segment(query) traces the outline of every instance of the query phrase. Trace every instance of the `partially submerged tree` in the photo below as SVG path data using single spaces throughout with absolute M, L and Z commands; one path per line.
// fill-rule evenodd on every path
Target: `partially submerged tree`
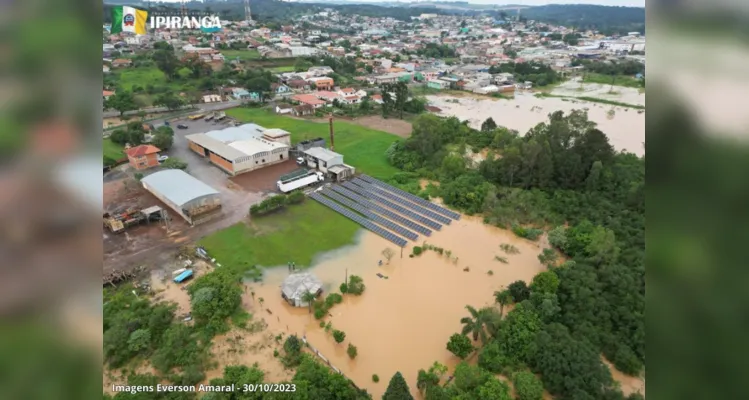
M 394 256 L 395 255 L 395 251 L 390 248 L 385 248 L 381 253 L 385 259 L 386 259 L 388 264 L 389 264 L 391 260 Z
M 387 389 L 382 398 L 384 400 L 413 400 L 413 396 L 410 394 L 410 390 L 405 380 L 400 372 L 396 372 L 391 379 L 387 388 Z
M 447 349 L 452 353 L 461 359 L 464 359 L 473 352 L 474 348 L 470 339 L 462 334 L 454 333 L 450 338 L 447 344 Z

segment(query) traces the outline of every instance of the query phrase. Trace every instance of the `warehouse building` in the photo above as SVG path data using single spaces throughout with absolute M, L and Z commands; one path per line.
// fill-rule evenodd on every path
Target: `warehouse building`
M 151 193 L 184 218 L 193 226 L 207 221 L 221 215 L 221 200 L 219 194 L 216 190 L 194 177 L 179 169 L 167 169 L 144 177 L 141 181 L 145 189 Z
M 227 173 L 233 176 L 289 160 L 290 133 L 280 129 L 267 129 L 255 124 L 246 124 L 240 126 L 186 136 L 190 149 L 202 157 L 206 157 L 215 165 Z
M 313 147 L 303 151 L 305 161 L 307 166 L 311 168 L 317 169 L 331 177 L 335 181 L 342 181 L 353 176 L 355 172 L 354 167 L 347 165 L 343 163 L 343 155 L 337 153 L 322 147 Z

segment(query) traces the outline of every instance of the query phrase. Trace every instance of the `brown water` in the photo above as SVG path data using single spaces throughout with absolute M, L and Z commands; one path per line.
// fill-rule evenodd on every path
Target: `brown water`
M 621 387 L 621 389 L 625 396 L 629 396 L 630 394 L 638 392 L 644 396 L 645 396 L 645 381 L 644 377 L 636 377 L 627 375 L 619 371 L 607 360 L 603 357 L 601 357 L 602 361 L 609 369 L 612 375 L 613 379 L 619 383 Z
M 540 245 L 515 237 L 512 233 L 485 225 L 478 218 L 464 217 L 427 238 L 428 243 L 451 250 L 457 263 L 429 250 L 419 257 L 409 258 L 410 248 L 405 248 L 401 259 L 399 250 L 389 265 L 378 266 L 382 250 L 393 245 L 368 231 L 362 233 L 358 244 L 323 255 L 311 270 L 324 284 L 326 292 L 337 291 L 347 273 L 362 276 L 367 289 L 362 296 L 344 296 L 344 302 L 331 310 L 332 317 L 327 318 L 335 328 L 346 332 L 346 341 L 336 345 L 331 335 L 319 327 L 319 322 L 309 315 L 307 309 L 290 307 L 281 297 L 279 285 L 289 272 L 284 268 L 269 269 L 262 284 L 248 284 L 256 293 L 255 298 L 264 297 L 264 309 L 270 309 L 273 314 L 262 313 L 271 330 L 305 335 L 311 344 L 360 387 L 365 388 L 377 398 L 382 395 L 391 376 L 398 371 L 402 372 L 415 396 L 417 371 L 439 361 L 452 369 L 459 360 L 445 349 L 449 336 L 461 330 L 460 319 L 468 314 L 464 306 L 481 307 L 493 303 L 493 292 L 518 279 L 529 281 L 536 274 L 544 270 L 537 257 L 541 250 Z M 510 243 L 521 251 L 516 255 L 506 255 L 498 248 L 501 243 Z M 351 361 L 345 353 L 349 342 L 358 347 L 358 357 Z M 504 264 L 494 260 L 495 255 L 505 256 L 510 263 Z M 380 383 L 371 382 L 372 374 L 380 375 Z M 379 272 L 390 279 L 380 279 L 374 275 Z

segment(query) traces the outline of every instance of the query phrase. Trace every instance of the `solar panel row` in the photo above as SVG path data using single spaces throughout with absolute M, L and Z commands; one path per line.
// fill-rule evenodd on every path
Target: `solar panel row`
M 442 225 L 427 218 L 421 215 L 417 214 L 386 199 L 373 193 L 368 192 L 367 190 L 350 182 L 344 182 L 343 186 L 360 195 L 384 205 L 408 217 L 423 223 L 433 229 L 440 230 Z
M 330 190 L 323 190 L 320 194 L 332 199 L 345 206 L 363 215 L 369 219 L 393 231 L 402 235 L 408 239 L 416 241 L 419 235 L 403 227 L 372 212 L 366 208 Z
M 458 220 L 460 219 L 460 214 L 445 208 L 419 197 L 395 187 L 373 178 L 366 175 L 360 175 L 360 178 L 372 184 L 380 186 L 406 198 L 407 199 L 438 212 L 453 219 Z
M 313 199 L 347 217 L 373 232 L 394 243 L 400 247 L 404 247 L 408 242 L 404 239 L 378 226 L 372 222 L 361 216 L 316 193 L 313 193 L 309 195 Z
M 394 220 L 411 229 L 427 236 L 431 236 L 432 231 L 431 230 L 408 219 L 396 213 L 379 206 L 356 194 L 345 188 L 336 185 L 331 187 L 332 190 L 355 201 L 363 206 L 382 214 L 391 219 Z
M 397 196 L 391 192 L 375 185 L 366 182 L 366 181 L 355 179 L 352 182 L 370 192 L 377 194 L 419 213 L 444 224 L 449 224 L 453 221 L 451 219 L 406 200 L 401 197 Z

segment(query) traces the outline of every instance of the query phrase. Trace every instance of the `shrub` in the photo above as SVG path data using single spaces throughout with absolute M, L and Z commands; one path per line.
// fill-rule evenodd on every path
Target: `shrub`
M 141 173 L 135 173 L 134 176 L 135 179 L 139 181 L 145 176 Z
M 373 374 L 372 377 L 372 381 L 376 383 L 379 382 L 379 376 L 377 374 Z
M 348 285 L 346 283 L 342 283 L 339 288 L 342 294 L 343 292 L 344 294 L 348 292 Z
M 543 234 L 543 230 L 535 228 L 525 228 L 521 226 L 517 225 L 513 225 L 512 230 L 517 236 L 525 238 L 531 240 L 535 241 Z
M 512 379 L 516 392 L 518 400 L 541 400 L 543 397 L 543 385 L 540 379 L 530 372 L 524 371 L 520 371 L 512 375 Z
M 176 158 L 171 157 L 160 164 L 163 168 L 170 169 L 179 169 L 184 170 L 187 168 L 188 164 Z
M 412 251 L 413 251 L 413 254 L 417 256 L 421 254 L 423 250 L 420 246 L 415 246 Z
M 326 324 L 325 321 L 320 321 L 319 326 L 321 327 L 319 328 L 324 328 Z
M 327 314 L 327 310 L 326 310 L 319 308 L 314 311 L 314 315 L 316 319 L 320 319 L 324 318 Z
M 351 359 L 355 359 L 358 354 L 358 348 L 350 343 L 349 344 L 347 349 L 347 353 L 348 355 Z
M 508 261 L 506 257 L 495 256 L 495 260 L 506 264 L 508 263 Z
M 346 334 L 342 331 L 333 329 L 333 334 L 334 340 L 338 343 L 342 343 L 345 339 Z
M 298 204 L 303 202 L 306 198 L 306 197 L 302 191 L 294 191 L 287 195 L 287 203 L 290 204 Z

